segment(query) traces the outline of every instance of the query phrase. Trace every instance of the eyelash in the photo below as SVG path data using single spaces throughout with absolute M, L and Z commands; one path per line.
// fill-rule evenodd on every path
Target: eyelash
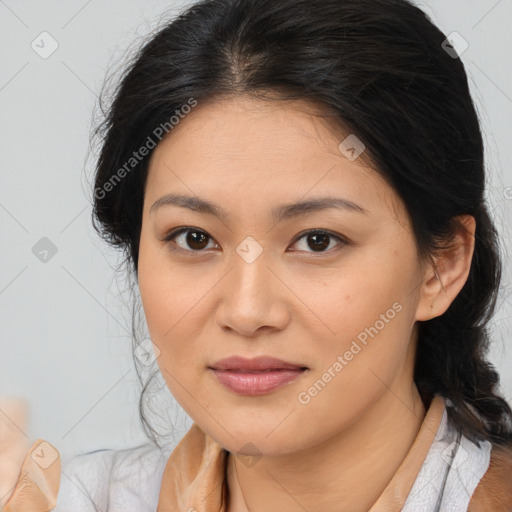
M 193 232 L 206 235 L 209 240 L 215 240 L 204 231 L 200 229 L 192 227 L 181 227 L 172 230 L 166 234 L 163 241 L 169 244 L 171 250 L 187 253 L 192 256 L 201 256 L 206 249 L 194 250 L 183 249 L 177 246 L 173 247 L 171 244 L 176 237 L 184 233 Z M 294 244 L 309 235 L 323 234 L 335 239 L 339 242 L 341 247 L 350 245 L 350 243 L 347 239 L 327 230 L 317 229 L 309 230 L 299 233 L 293 243 Z M 314 254 L 327 254 L 332 253 L 333 249 L 326 251 L 305 251 Z

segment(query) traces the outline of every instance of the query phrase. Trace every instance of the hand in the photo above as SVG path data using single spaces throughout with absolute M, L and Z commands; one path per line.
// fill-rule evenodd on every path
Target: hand
M 0 511 L 11 496 L 20 474 L 21 467 L 31 445 L 27 432 L 28 404 L 25 399 L 12 397 L 10 398 L 0 398 Z

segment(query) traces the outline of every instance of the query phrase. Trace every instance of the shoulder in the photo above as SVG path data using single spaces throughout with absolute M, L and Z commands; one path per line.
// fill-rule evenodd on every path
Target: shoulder
M 494 512 L 510 512 L 512 509 L 512 446 L 507 446 L 493 445 L 489 466 L 488 470 L 481 479 L 472 496 L 469 505 L 468 512 L 482 512 L 491 510 Z
M 129 512 L 134 511 L 143 512 L 156 510 L 163 472 L 170 452 L 168 448 L 160 449 L 150 442 L 130 448 L 117 450 L 113 449 L 101 449 L 77 455 L 62 464 L 60 485 L 57 500 L 57 506 L 52 510 L 56 512 L 90 512 L 96 511 Z

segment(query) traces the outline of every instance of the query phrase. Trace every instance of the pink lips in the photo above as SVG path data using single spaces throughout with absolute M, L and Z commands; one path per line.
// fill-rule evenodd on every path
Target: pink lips
M 307 368 L 303 366 L 286 362 L 281 360 L 265 356 L 251 359 L 236 356 L 225 359 L 219 361 L 210 367 L 219 382 L 231 390 L 239 394 L 246 395 L 260 395 L 265 394 L 287 383 L 292 381 L 304 373 Z

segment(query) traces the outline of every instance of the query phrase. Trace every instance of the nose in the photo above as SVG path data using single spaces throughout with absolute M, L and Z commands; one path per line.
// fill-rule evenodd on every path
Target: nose
M 222 281 L 220 291 L 222 299 L 217 312 L 217 323 L 221 329 L 233 332 L 246 337 L 253 337 L 263 332 L 267 333 L 284 329 L 289 321 L 289 299 L 290 292 L 268 260 L 264 251 L 254 261 L 234 253 L 232 268 Z

